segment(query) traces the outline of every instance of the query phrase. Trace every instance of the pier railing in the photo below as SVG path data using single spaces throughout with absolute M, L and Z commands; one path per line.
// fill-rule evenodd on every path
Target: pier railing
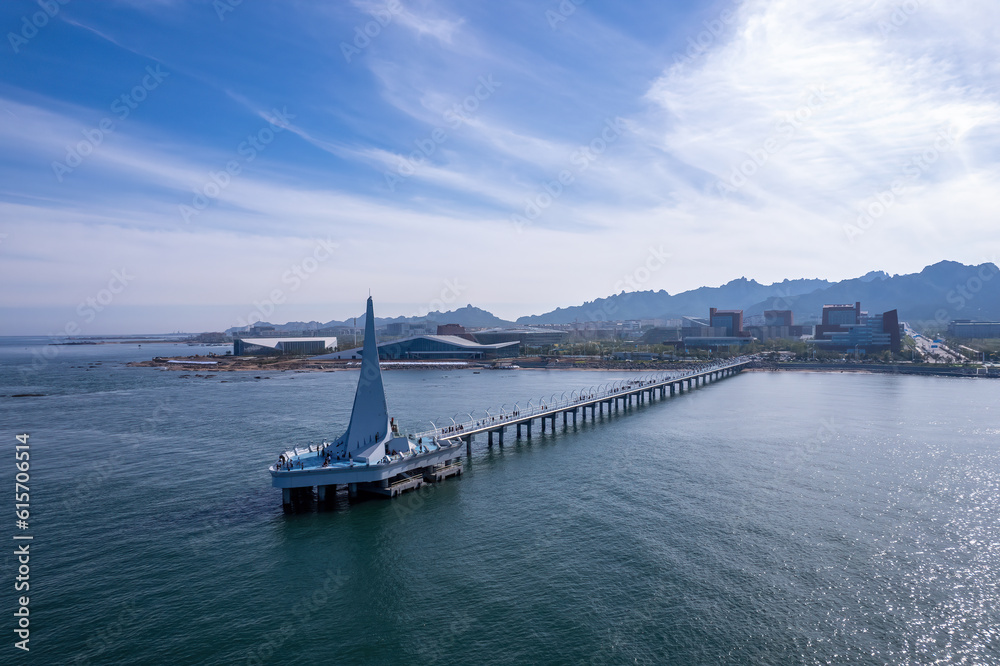
M 565 392 L 556 400 L 541 399 L 536 406 L 529 400 L 529 407 L 521 408 L 517 402 L 513 410 L 501 410 L 501 415 L 492 414 L 486 409 L 487 417 L 475 418 L 469 413 L 469 420 L 458 422 L 451 418 L 452 423 L 445 426 L 437 426 L 433 429 L 409 435 L 410 438 L 452 438 L 479 432 L 483 432 L 544 416 L 548 417 L 561 412 L 650 389 L 661 387 L 690 378 L 745 365 L 750 361 L 750 356 L 738 358 L 680 371 L 653 373 L 572 391 L 570 397 L 564 399 Z

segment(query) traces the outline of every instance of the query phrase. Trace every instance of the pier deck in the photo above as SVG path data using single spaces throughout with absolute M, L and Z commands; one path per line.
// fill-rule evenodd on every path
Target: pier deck
M 585 389 L 580 396 L 572 390 L 570 398 L 532 406 L 522 409 L 515 403 L 514 409 L 480 419 L 475 419 L 410 435 L 425 441 L 447 441 L 464 440 L 469 447 L 475 434 L 486 434 L 491 446 L 495 435 L 502 446 L 506 428 L 515 426 L 517 437 L 521 437 L 522 429 L 526 430 L 527 438 L 531 437 L 532 423 L 537 420 L 542 432 L 546 432 L 546 421 L 555 430 L 557 416 L 562 415 L 564 427 L 571 416 L 575 425 L 579 413 L 586 422 L 588 408 L 593 420 L 599 411 L 602 416 L 606 405 L 609 415 L 613 407 L 616 411 L 629 409 L 634 403 L 640 403 L 681 393 L 692 388 L 739 373 L 752 362 L 752 358 L 742 357 L 682 373 L 658 373 L 601 385 L 593 389 Z

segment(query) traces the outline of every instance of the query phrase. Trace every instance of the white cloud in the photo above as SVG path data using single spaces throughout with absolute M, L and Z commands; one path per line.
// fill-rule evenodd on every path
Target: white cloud
M 955 6 L 925 0 L 916 13 L 882 39 L 880 24 L 892 16 L 892 3 L 861 0 L 833 5 L 779 1 L 747 5 L 736 37 L 701 57 L 694 65 L 675 65 L 651 87 L 648 97 L 670 114 L 670 124 L 659 137 L 663 149 L 722 183 L 742 182 L 737 170 L 744 164 L 748 183 L 738 193 L 768 203 L 772 198 L 791 199 L 810 205 L 835 199 L 849 206 L 875 186 L 895 177 L 907 159 L 932 145 L 938 133 L 953 128 L 962 140 L 971 129 L 986 126 L 994 132 L 1000 119 L 1000 105 L 995 92 L 986 92 L 984 81 L 968 80 L 954 71 L 954 59 L 965 35 L 988 23 L 990 16 L 971 17 L 964 11 L 961 22 L 954 21 Z M 1000 48 L 983 43 L 974 57 L 991 63 L 1000 59 Z M 967 10 L 993 15 L 987 6 L 968 2 Z

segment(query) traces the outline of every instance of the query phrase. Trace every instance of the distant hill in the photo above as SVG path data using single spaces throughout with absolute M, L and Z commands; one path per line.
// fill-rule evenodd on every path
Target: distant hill
M 421 323 L 426 322 L 431 325 L 442 324 L 457 324 L 467 327 L 483 328 L 488 327 L 507 327 L 512 326 L 513 322 L 501 319 L 486 311 L 470 305 L 448 312 L 433 311 L 422 317 L 414 316 L 408 317 L 402 316 L 391 318 L 375 318 L 376 326 L 381 327 L 391 323 Z M 352 318 L 343 321 L 333 320 L 323 323 L 315 321 L 305 322 L 290 322 L 283 324 L 274 324 L 267 322 L 260 322 L 257 326 L 272 326 L 277 332 L 300 331 L 305 332 L 337 327 L 354 325 Z M 225 331 L 230 334 L 242 332 L 243 328 L 233 327 Z M 357 319 L 363 327 L 364 313 L 360 313 Z
M 410 323 L 429 322 L 437 324 L 457 324 L 467 327 L 475 327 L 480 328 L 513 326 L 513 322 L 502 319 L 487 311 L 470 304 L 462 308 L 446 312 L 434 311 L 422 317 L 401 317 L 382 319 L 376 318 L 376 324 L 380 326 L 390 323 Z
M 943 326 L 953 319 L 1000 320 L 1000 278 L 1000 269 L 992 262 L 970 267 L 957 262 L 943 261 L 925 268 L 919 273 L 889 276 L 883 273 L 874 277 L 872 273 L 859 278 L 842 281 L 807 294 L 803 294 L 779 303 L 783 307 L 775 308 L 775 299 L 765 299 L 746 308 L 745 315 L 760 314 L 766 309 L 792 309 L 796 320 L 804 322 L 818 318 L 824 304 L 861 302 L 863 309 L 875 314 L 897 308 L 901 320 L 908 321 L 917 328 L 935 324 Z
M 919 328 L 932 325 L 944 326 L 951 319 L 1000 320 L 1000 279 L 992 279 L 1000 274 L 1000 269 L 993 263 L 969 266 L 949 260 L 926 267 L 919 273 L 890 276 L 882 271 L 873 271 L 861 277 L 833 283 L 823 280 L 787 280 L 769 285 L 741 278 L 715 288 L 703 287 L 671 296 L 665 291 L 626 292 L 573 307 L 557 309 L 545 314 L 518 318 L 517 324 L 550 324 L 623 319 L 674 318 L 684 316 L 706 317 L 710 307 L 744 310 L 744 316 L 757 315 L 768 309 L 791 309 L 796 322 L 805 323 L 819 320 L 823 305 L 861 301 L 863 310 L 875 313 L 897 308 L 900 318 Z
M 991 263 L 969 266 L 953 261 L 941 261 L 917 273 L 891 276 L 882 271 L 872 271 L 863 276 L 834 283 L 819 279 L 790 279 L 767 285 L 742 277 L 718 287 L 702 287 L 673 295 L 665 291 L 625 292 L 538 315 L 517 318 L 516 325 L 566 324 L 575 322 L 667 318 L 687 316 L 707 317 L 709 308 L 742 309 L 746 317 L 761 314 L 767 309 L 791 309 L 798 324 L 818 321 L 824 304 L 862 302 L 862 308 L 874 314 L 897 308 L 901 319 L 920 329 L 927 326 L 943 326 L 953 319 L 966 319 L 1000 321 L 1000 277 L 1000 268 Z M 510 327 L 515 325 L 471 304 L 449 312 L 431 312 L 422 317 L 375 318 L 378 326 L 399 322 L 439 324 L 453 323 L 468 327 Z M 274 326 L 277 331 L 306 331 L 353 325 L 349 321 L 309 322 L 291 322 L 284 324 L 260 324 Z M 240 332 L 238 328 L 230 328 L 227 333 Z
M 688 315 L 706 317 L 711 306 L 723 309 L 745 309 L 766 299 L 787 298 L 813 292 L 832 284 L 825 280 L 815 279 L 787 280 L 769 285 L 762 285 L 754 280 L 743 277 L 718 287 L 703 287 L 673 295 L 662 290 L 658 291 L 625 292 L 572 307 L 560 308 L 545 314 L 517 318 L 517 323 L 525 325 L 552 324 L 565 324 L 577 321 L 597 321 L 627 319 L 674 318 Z

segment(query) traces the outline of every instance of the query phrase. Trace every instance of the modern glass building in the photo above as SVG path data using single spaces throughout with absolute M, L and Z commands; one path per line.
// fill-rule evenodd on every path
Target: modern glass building
M 477 342 L 484 344 L 494 344 L 506 342 L 516 342 L 521 345 L 537 347 L 560 344 L 566 341 L 569 335 L 567 331 L 555 329 L 531 328 L 517 328 L 509 329 L 496 328 L 477 331 L 472 334 Z
M 233 354 L 237 356 L 252 355 L 296 354 L 301 355 L 322 354 L 328 349 L 337 348 L 337 337 L 280 337 L 262 338 L 235 338 Z
M 816 344 L 824 348 L 839 351 L 855 351 L 860 354 L 889 350 L 895 352 L 900 352 L 902 332 L 896 309 L 877 315 L 861 314 L 859 323 L 853 324 L 839 324 L 839 330 L 828 332 L 824 338 L 820 339 L 818 326 Z
M 445 335 L 422 335 L 400 340 L 395 340 L 378 344 L 378 357 L 383 360 L 422 359 L 483 359 L 510 358 L 518 356 L 519 345 L 516 341 L 493 344 L 482 344 L 455 336 Z M 320 359 L 361 359 L 361 348 L 358 348 L 316 357 Z
M 710 308 L 709 326 L 713 328 L 720 328 L 724 329 L 724 336 L 739 337 L 743 335 L 743 310 L 720 310 L 716 308 Z
M 981 322 L 969 320 L 954 320 L 948 324 L 948 334 L 953 337 L 960 338 L 976 338 L 980 339 L 989 338 L 1000 338 L 1000 322 Z

